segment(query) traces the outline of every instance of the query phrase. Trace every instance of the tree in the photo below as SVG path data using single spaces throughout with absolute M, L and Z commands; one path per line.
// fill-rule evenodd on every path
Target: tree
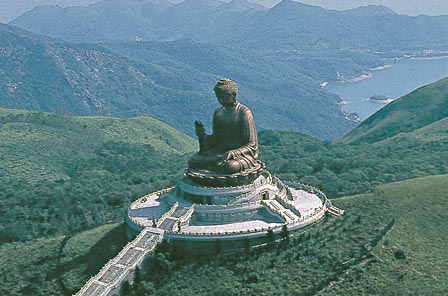
M 220 254 L 222 250 L 221 242 L 218 238 L 215 242 L 215 254 Z
M 250 250 L 250 241 L 248 237 L 245 237 L 244 241 L 243 242 L 245 252 L 249 252 Z
M 133 287 L 134 289 L 139 287 L 140 283 L 141 285 L 142 277 L 141 272 L 139 267 L 137 266 L 134 272 L 134 280 Z
M 267 237 L 268 243 L 272 248 L 272 246 L 274 243 L 274 233 L 272 229 L 268 229 L 267 233 Z
M 148 282 L 142 282 L 135 292 L 135 295 L 138 296 L 143 296 L 154 295 L 156 292 L 156 290 L 151 282 L 147 281 Z
M 282 226 L 281 237 L 283 242 L 284 241 L 286 243 L 290 242 L 289 241 L 289 235 L 287 227 L 287 225 L 286 224 Z
M 125 296 L 126 296 L 130 295 L 131 291 L 131 286 L 127 280 L 122 284 L 121 291 L 120 295 Z

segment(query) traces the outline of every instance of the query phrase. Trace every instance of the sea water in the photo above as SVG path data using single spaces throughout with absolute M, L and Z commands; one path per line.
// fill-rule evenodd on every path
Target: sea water
M 355 82 L 331 82 L 325 87 L 331 92 L 340 96 L 342 100 L 348 102 L 342 106 L 342 110 L 352 113 L 356 113 L 360 116 L 362 120 L 368 117 L 386 105 L 366 100 L 372 96 L 379 95 L 396 99 L 401 97 L 420 87 L 439 80 L 448 76 L 448 57 L 446 58 L 420 59 L 407 59 L 389 63 L 391 67 L 386 67 L 381 70 L 371 70 L 371 77 Z

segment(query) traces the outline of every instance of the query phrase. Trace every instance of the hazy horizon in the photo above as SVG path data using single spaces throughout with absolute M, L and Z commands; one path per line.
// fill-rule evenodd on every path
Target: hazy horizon
M 371 5 L 384 5 L 390 8 L 399 14 L 416 15 L 422 14 L 433 15 L 448 15 L 448 1 L 438 0 L 428 0 L 424 1 L 418 0 L 409 0 L 405 3 L 401 0 L 341 0 L 337 1 L 331 0 L 301 0 L 300 2 L 307 4 L 320 6 L 327 9 L 342 10 L 351 9 L 362 6 Z M 19 2 L 16 0 L 0 0 L 0 23 L 8 23 L 20 15 L 38 6 L 47 5 L 58 5 L 63 7 L 76 6 L 84 6 L 101 1 L 95 0 L 23 0 Z M 260 4 L 270 8 L 281 2 L 278 0 L 248 0 L 251 2 Z M 167 1 L 177 3 L 182 1 L 172 0 Z M 224 0 L 225 3 L 230 0 Z

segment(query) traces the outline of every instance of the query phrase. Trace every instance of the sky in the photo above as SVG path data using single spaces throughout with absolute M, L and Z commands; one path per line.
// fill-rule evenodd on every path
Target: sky
M 448 15 L 448 0 L 300 0 L 304 3 L 321 6 L 328 9 L 335 9 L 340 10 L 349 9 L 371 4 L 378 5 L 385 5 L 397 12 L 401 14 L 416 15 L 422 14 L 433 15 Z M 0 0 L 0 22 L 7 23 L 26 11 L 30 10 L 37 6 L 46 5 L 58 5 L 64 7 L 78 5 L 86 5 L 99 1 L 97 0 Z M 268 7 L 272 7 L 280 1 L 278 0 L 248 0 Z M 179 0 L 170 0 L 173 2 L 179 2 Z M 223 0 L 227 2 L 228 0 Z

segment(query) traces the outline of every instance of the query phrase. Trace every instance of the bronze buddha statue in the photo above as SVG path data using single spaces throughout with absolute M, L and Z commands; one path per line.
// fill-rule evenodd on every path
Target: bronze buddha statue
M 194 173 L 210 179 L 221 177 L 235 177 L 241 175 L 257 175 L 264 166 L 258 159 L 258 145 L 256 129 L 252 114 L 249 108 L 239 103 L 237 99 L 238 87 L 236 83 L 229 79 L 220 79 L 214 88 L 215 95 L 222 106 L 217 108 L 213 115 L 213 135 L 206 135 L 201 121 L 195 121 L 195 131 L 199 141 L 200 151 L 192 156 L 188 162 L 189 167 L 187 175 L 193 180 Z

